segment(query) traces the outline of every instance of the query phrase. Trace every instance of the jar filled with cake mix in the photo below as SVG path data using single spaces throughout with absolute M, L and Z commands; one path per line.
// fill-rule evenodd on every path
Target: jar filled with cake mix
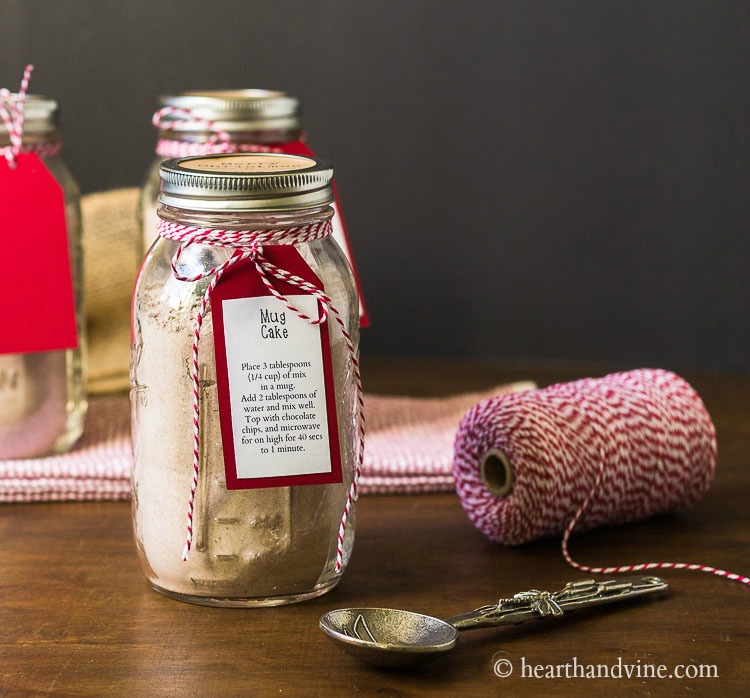
M 357 292 L 349 264 L 331 234 L 332 168 L 320 160 L 289 154 L 230 154 L 169 160 L 161 165 L 158 238 L 144 260 L 134 293 L 131 389 L 134 466 L 132 478 L 134 535 L 148 581 L 158 591 L 175 598 L 208 605 L 257 606 L 283 604 L 318 596 L 335 586 L 345 567 L 353 544 L 355 481 L 362 454 L 361 386 L 359 381 Z
M 221 153 L 244 153 L 263 152 L 292 154 L 315 157 L 306 140 L 300 119 L 298 99 L 282 91 L 259 89 L 237 89 L 239 90 L 193 91 L 160 98 L 160 109 L 154 114 L 153 123 L 158 130 L 156 157 L 149 170 L 142 190 L 141 205 L 142 235 L 138 238 L 139 253 L 142 257 L 157 237 L 156 231 L 160 165 L 165 159 Z M 334 200 L 331 205 L 336 213 L 332 221 L 333 236 L 343 251 L 352 268 L 360 297 L 360 316 L 364 327 L 369 323 L 349 237 L 335 189 L 334 184 Z
M 84 386 L 82 351 L 85 331 L 82 304 L 82 260 L 79 197 L 79 189 L 62 160 L 56 100 L 24 93 L 18 94 L 3 92 L 0 97 L 0 242 L 11 255 L 6 266 L 5 283 L 7 298 L 3 330 L 0 334 L 0 459 L 28 458 L 63 452 L 71 448 L 82 433 L 87 404 Z

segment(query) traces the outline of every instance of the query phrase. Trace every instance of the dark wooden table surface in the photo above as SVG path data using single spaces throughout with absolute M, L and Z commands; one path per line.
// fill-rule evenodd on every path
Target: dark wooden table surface
M 339 587 L 320 599 L 300 605 L 258 610 L 212 609 L 173 601 L 150 591 L 141 573 L 131 538 L 129 503 L 123 502 L 0 505 L 0 695 L 126 695 L 131 696 L 306 695 L 660 695 L 747 695 L 750 691 L 750 588 L 706 574 L 664 571 L 672 591 L 662 599 L 581 612 L 562 619 L 463 634 L 455 651 L 430 664 L 407 670 L 385 671 L 367 667 L 332 645 L 316 627 L 320 614 L 341 606 L 376 605 L 399 607 L 446 617 L 528 588 L 554 589 L 583 575 L 565 565 L 556 540 L 541 541 L 514 549 L 492 544 L 473 528 L 453 494 L 361 497 L 355 554 Z M 574 537 L 572 551 L 581 560 L 596 564 L 672 559 L 699 562 L 750 574 L 750 377 L 687 376 L 703 397 L 718 427 L 719 465 L 714 485 L 702 501 L 688 511 Z M 490 386 L 509 379 L 532 378 L 541 384 L 603 372 L 590 366 L 564 370 L 434 362 L 400 361 L 365 364 L 366 389 L 373 392 L 439 394 Z M 534 678 L 527 675 L 576 661 L 580 665 L 622 666 L 623 678 Z M 647 665 L 664 666 L 664 672 L 717 673 L 717 678 L 624 678 L 627 664 L 645 673 Z M 512 675 L 502 678 L 493 673 L 493 663 L 501 657 L 512 663 Z

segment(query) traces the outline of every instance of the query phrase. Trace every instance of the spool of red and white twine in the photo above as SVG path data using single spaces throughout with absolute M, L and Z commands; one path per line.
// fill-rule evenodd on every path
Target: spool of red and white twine
M 491 398 L 473 407 L 462 420 L 455 441 L 454 477 L 463 508 L 477 528 L 493 541 L 513 546 L 545 536 L 562 536 L 562 551 L 567 563 L 582 571 L 606 574 L 658 569 L 685 569 L 711 573 L 750 585 L 750 578 L 701 564 L 656 562 L 598 568 L 575 562 L 567 550 L 571 532 L 639 520 L 658 513 L 685 509 L 695 504 L 710 486 L 716 466 L 716 433 L 709 415 L 699 396 L 686 381 L 668 371 L 643 369 Z
M 312 325 L 326 324 L 330 317 L 334 318 L 345 341 L 355 378 L 358 416 L 358 443 L 355 473 L 346 498 L 338 533 L 335 568 L 338 573 L 342 569 L 344 538 L 352 504 L 357 498 L 357 488 L 364 456 L 365 421 L 363 392 L 358 358 L 350 335 L 340 314 L 327 294 L 303 279 L 271 263 L 263 254 L 263 244 L 299 244 L 327 237 L 332 231 L 330 220 L 286 229 L 250 230 L 205 229 L 173 223 L 160 219 L 157 230 L 160 236 L 180 243 L 171 261 L 173 274 L 181 281 L 194 282 L 212 276 L 203 296 L 196 318 L 192 344 L 191 375 L 193 398 L 193 445 L 192 478 L 187 506 L 187 536 L 181 559 L 187 560 L 192 544 L 194 506 L 200 468 L 200 412 L 198 350 L 201 328 L 211 293 L 227 270 L 236 263 L 250 258 L 264 284 L 271 294 L 299 317 Z M 179 259 L 185 249 L 193 244 L 216 246 L 233 249 L 233 254 L 227 261 L 204 273 L 189 277 L 183 276 L 178 270 Z M 321 318 L 309 317 L 294 306 L 274 285 L 274 280 L 281 280 L 316 298 L 321 308 Z
M 157 140 L 156 153 L 160 156 L 166 158 L 179 158 L 202 155 L 226 153 L 282 153 L 283 149 L 276 146 L 267 146 L 259 144 L 233 142 L 230 134 L 219 127 L 215 121 L 198 117 L 189 109 L 177 107 L 165 107 L 156 111 L 152 118 L 152 124 L 161 132 L 183 130 L 187 124 L 192 130 L 209 132 L 211 136 L 204 142 L 189 142 L 161 137 Z
M 30 145 L 24 145 L 23 140 L 26 96 L 33 67 L 30 63 L 25 68 L 19 90 L 15 96 L 6 88 L 0 88 L 0 118 L 7 133 L 11 145 L 0 146 L 0 152 L 6 159 L 10 168 L 15 169 L 17 156 L 23 152 L 35 152 L 44 157 L 53 157 L 59 155 L 62 146 L 59 142 Z

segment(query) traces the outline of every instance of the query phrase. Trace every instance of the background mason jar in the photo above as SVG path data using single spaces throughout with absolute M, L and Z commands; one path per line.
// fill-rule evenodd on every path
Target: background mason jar
M 0 458 L 7 459 L 43 456 L 68 451 L 82 434 L 87 407 L 84 370 L 86 338 L 83 292 L 83 266 L 81 236 L 81 222 L 78 186 L 60 156 L 61 144 L 57 120 L 58 106 L 55 100 L 35 95 L 26 95 L 23 134 L 23 148 L 37 153 L 63 190 L 68 246 L 74 293 L 78 347 L 64 350 L 0 355 Z M 0 122 L 0 146 L 8 146 L 10 142 L 6 128 Z

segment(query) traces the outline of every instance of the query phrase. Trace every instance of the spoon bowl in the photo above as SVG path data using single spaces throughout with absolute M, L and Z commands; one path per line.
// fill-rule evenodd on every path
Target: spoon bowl
M 447 622 L 430 616 L 404 610 L 381 608 L 349 608 L 330 611 L 321 617 L 319 623 L 320 627 L 329 638 L 350 654 L 376 666 L 385 667 L 403 666 L 427 659 L 452 649 L 456 645 L 459 629 Z

